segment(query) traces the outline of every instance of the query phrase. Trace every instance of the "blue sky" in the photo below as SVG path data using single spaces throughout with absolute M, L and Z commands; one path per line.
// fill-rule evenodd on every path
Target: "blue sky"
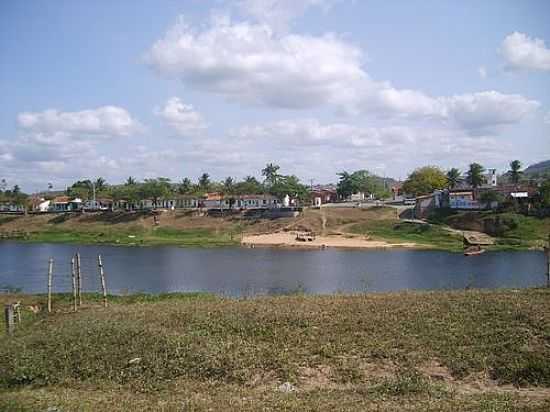
M 282 171 L 320 182 L 335 181 L 337 171 L 364 168 L 399 178 L 422 164 L 464 168 L 473 160 L 504 171 L 509 160 L 519 158 L 525 165 L 550 157 L 550 7 L 548 1 L 367 1 L 363 0 L 115 1 L 5 1 L 0 6 L 0 177 L 29 191 L 45 188 L 50 181 L 59 189 L 78 179 L 102 176 L 114 184 L 131 175 L 140 179 L 164 175 L 176 181 L 208 172 L 216 179 L 257 175 L 265 162 L 281 163 Z

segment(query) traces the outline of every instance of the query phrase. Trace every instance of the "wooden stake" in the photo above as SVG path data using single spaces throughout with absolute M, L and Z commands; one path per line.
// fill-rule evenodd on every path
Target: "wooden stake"
M 106 287 L 105 278 L 102 261 L 101 256 L 102 255 L 98 255 L 98 264 L 100 277 L 102 290 L 103 296 L 103 303 L 104 307 L 107 307 L 107 292 Z
M 73 299 L 73 308 L 74 312 L 77 312 L 78 308 L 77 307 L 77 297 L 76 280 L 75 259 L 74 255 L 71 260 L 71 271 L 72 279 Z
M 12 335 L 14 331 L 15 327 L 15 319 L 13 306 L 10 304 L 6 304 L 5 307 L 5 317 L 6 331 L 8 335 Z
M 52 287 L 53 264 L 54 261 L 53 258 L 49 258 L 48 273 L 48 300 L 47 307 L 48 313 L 51 313 L 52 309 L 52 301 L 51 297 Z
M 81 306 L 82 304 L 82 298 L 81 294 L 82 290 L 82 286 L 81 267 L 81 262 L 80 255 L 78 252 L 76 255 L 77 275 L 77 281 L 78 305 Z

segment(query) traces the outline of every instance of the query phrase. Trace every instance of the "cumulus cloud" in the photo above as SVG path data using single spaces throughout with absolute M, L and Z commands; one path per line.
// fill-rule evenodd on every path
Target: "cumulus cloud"
M 216 19 L 211 27 L 202 31 L 196 31 L 182 22 L 167 32 L 166 36 L 155 43 L 146 55 L 148 64 L 163 75 L 178 78 L 197 88 L 248 103 L 288 108 L 306 108 L 328 103 L 341 104 L 347 101 L 354 92 L 354 86 L 367 76 L 360 66 L 362 54 L 359 48 L 345 42 L 335 35 L 329 34 L 320 37 L 290 34 L 279 36 L 267 25 L 242 22 L 233 24 L 226 19 Z
M 99 108 L 74 112 L 63 112 L 53 109 L 46 110 L 42 112 L 28 112 L 20 113 L 17 118 L 18 124 L 21 128 L 36 132 L 48 134 L 65 133 L 73 135 L 78 134 L 105 136 L 127 136 L 140 131 L 142 127 L 138 121 L 132 117 L 126 109 L 115 106 L 104 106 Z
M 163 108 L 155 110 L 155 113 L 160 117 L 181 136 L 193 136 L 199 134 L 205 130 L 207 126 L 201 114 L 191 105 L 184 104 L 178 97 L 173 97 L 168 99 Z
M 550 49 L 546 47 L 544 40 L 537 38 L 531 38 L 525 33 L 515 32 L 505 37 L 500 48 L 501 53 L 511 68 L 531 70 L 550 71 Z
M 512 94 L 504 94 L 494 91 L 488 91 L 478 93 L 459 95 L 442 99 L 446 109 L 447 116 L 463 128 L 470 129 L 477 129 L 509 124 L 516 123 L 529 114 L 534 112 L 540 105 L 537 101 L 527 99 L 520 95 Z
M 191 87 L 249 104 L 258 104 L 276 108 L 305 109 L 327 106 L 344 113 L 380 116 L 424 117 L 466 128 L 486 128 L 517 122 L 536 109 L 538 103 L 518 95 L 508 95 L 491 91 L 451 96 L 430 96 L 419 90 L 395 88 L 389 81 L 374 81 L 363 68 L 363 51 L 335 34 L 317 36 L 294 34 L 277 34 L 267 24 L 233 23 L 227 18 L 215 18 L 210 26 L 197 31 L 181 21 L 153 45 L 146 55 L 146 62 L 162 75 L 180 79 Z
M 238 7 L 243 14 L 253 18 L 258 22 L 267 24 L 276 30 L 281 31 L 287 30 L 292 20 L 301 15 L 310 7 L 320 7 L 325 10 L 329 9 L 336 0 L 242 0 L 238 2 Z

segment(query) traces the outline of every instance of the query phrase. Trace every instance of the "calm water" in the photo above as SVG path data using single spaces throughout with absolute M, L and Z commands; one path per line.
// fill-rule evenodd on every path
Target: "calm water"
M 355 251 L 330 249 L 326 250 L 306 251 L 267 249 L 221 248 L 210 249 L 167 247 L 139 248 L 135 247 L 83 246 L 59 244 L 28 244 L 6 241 L 0 243 L 0 288 L 19 288 L 28 293 L 46 292 L 47 263 L 50 256 L 54 257 L 54 291 L 70 291 L 70 258 L 77 250 L 82 254 L 83 290 L 99 291 L 96 259 L 99 252 L 103 258 L 109 293 L 148 292 L 152 293 L 202 291 L 235 296 L 259 294 L 278 294 L 300 291 L 307 293 L 322 294 L 334 292 L 389 291 L 408 289 L 461 289 L 468 286 L 476 288 L 518 288 L 543 285 L 545 281 L 545 258 L 543 253 L 534 251 L 486 253 L 475 257 L 465 257 L 460 254 L 432 251 L 388 250 Z

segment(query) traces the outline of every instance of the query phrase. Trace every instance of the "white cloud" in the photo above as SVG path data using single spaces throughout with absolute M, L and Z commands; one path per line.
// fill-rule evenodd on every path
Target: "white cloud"
M 510 67 L 519 69 L 550 71 L 550 49 L 546 47 L 545 43 L 542 39 L 536 38 L 532 38 L 525 34 L 519 32 L 515 32 L 505 37 L 500 48 L 500 52 L 506 60 Z
M 320 7 L 327 11 L 336 0 L 240 0 L 237 5 L 242 13 L 253 18 L 257 21 L 268 25 L 278 31 L 282 31 L 287 30 L 292 20 L 301 15 L 310 7 Z
M 534 112 L 540 105 L 537 101 L 527 99 L 520 95 L 513 95 L 504 94 L 494 91 L 482 92 L 455 96 L 443 99 L 447 112 L 447 116 L 462 128 L 469 129 L 480 129 L 519 122 L 527 115 Z
M 193 136 L 198 134 L 205 130 L 207 126 L 201 114 L 191 105 L 184 104 L 178 97 L 173 97 L 168 99 L 163 108 L 155 111 L 155 113 L 165 121 L 171 127 L 183 136 Z
M 485 67 L 484 66 L 480 66 L 478 69 L 478 73 L 481 78 L 483 79 L 487 78 L 487 71 Z
M 342 104 L 348 101 L 358 82 L 366 78 L 366 74 L 360 67 L 362 54 L 358 48 L 343 41 L 337 36 L 329 34 L 319 37 L 293 34 L 277 36 L 269 26 L 260 24 L 238 23 L 233 24 L 227 20 L 217 18 L 209 29 L 198 32 L 181 22 L 169 31 L 166 36 L 155 43 L 146 55 L 148 64 L 163 75 L 180 79 L 193 87 L 251 104 L 263 104 L 274 107 L 295 108 L 307 108 L 329 103 Z
M 18 115 L 18 123 L 21 128 L 45 134 L 64 133 L 75 135 L 79 134 L 105 136 L 128 136 L 141 130 L 142 126 L 125 109 L 114 106 L 104 106 L 99 108 L 74 112 L 63 112 L 53 109 L 46 110 L 42 112 L 25 112 Z
M 517 122 L 536 109 L 538 103 L 518 95 L 507 95 L 492 91 L 472 93 L 449 97 L 432 97 L 418 90 L 396 88 L 391 83 L 372 80 L 362 67 L 363 53 L 358 47 L 333 34 L 318 36 L 294 34 L 276 34 L 267 24 L 233 23 L 227 18 L 217 18 L 212 21 L 211 26 L 198 31 L 181 22 L 154 44 L 146 55 L 146 60 L 150 66 L 163 75 L 180 79 L 186 84 L 197 89 L 249 104 L 261 104 L 269 107 L 293 109 L 308 109 L 326 106 L 332 107 L 339 112 L 386 117 L 423 117 L 465 128 L 485 129 L 500 125 Z

